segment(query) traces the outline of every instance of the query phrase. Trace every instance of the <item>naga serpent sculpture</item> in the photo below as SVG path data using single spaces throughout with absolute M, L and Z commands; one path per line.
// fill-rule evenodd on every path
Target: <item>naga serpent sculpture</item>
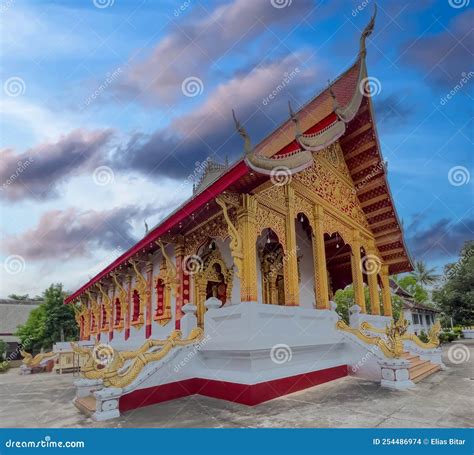
M 127 386 L 134 381 L 146 365 L 163 359 L 173 348 L 185 346 L 197 343 L 202 340 L 204 333 L 201 328 L 194 328 L 186 339 L 181 339 L 182 334 L 180 330 L 175 330 L 170 334 L 166 340 L 148 340 L 141 347 L 134 351 L 118 351 L 107 345 L 97 345 L 92 349 L 82 348 L 73 343 L 73 351 L 82 356 L 87 355 L 89 356 L 81 371 L 81 375 L 88 379 L 102 379 L 105 387 L 115 387 L 119 388 Z M 111 360 L 106 365 L 100 363 L 102 349 L 107 351 L 103 354 Z M 149 350 L 158 347 L 162 349 L 150 351 Z

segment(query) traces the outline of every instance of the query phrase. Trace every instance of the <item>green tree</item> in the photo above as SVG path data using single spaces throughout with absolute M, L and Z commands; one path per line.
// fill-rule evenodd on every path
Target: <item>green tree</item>
M 446 265 L 444 271 L 444 278 L 443 283 L 438 289 L 433 292 L 433 299 L 439 308 L 448 319 L 452 318 L 454 325 L 470 326 L 474 324 L 474 242 L 472 241 L 466 243 L 460 253 L 460 258 L 457 263 Z
M 20 340 L 23 347 L 28 350 L 38 350 L 44 347 L 49 347 L 43 345 L 45 329 L 46 312 L 45 311 L 45 306 L 41 305 L 39 307 L 32 310 L 25 324 L 19 326 L 16 333 Z
M 74 315 L 73 309 L 71 305 L 64 305 L 64 300 L 65 294 L 62 284 L 53 284 L 43 292 L 43 303 L 37 308 L 31 312 L 26 323 L 18 328 L 17 333 L 23 343 L 28 344 L 34 349 L 42 348 L 49 349 L 55 342 L 73 340 L 77 338 L 78 334 L 78 330 Z
M 0 362 L 4 360 L 5 360 L 7 347 L 7 343 L 3 340 L 0 340 Z
M 334 300 L 337 305 L 337 312 L 346 323 L 349 323 L 349 308 L 355 304 L 354 291 L 352 283 L 343 289 L 338 289 L 334 295 Z M 364 287 L 365 300 L 367 312 L 371 313 L 370 312 L 370 302 L 369 291 L 367 287 Z
M 411 274 L 416 280 L 423 290 L 426 286 L 430 286 L 436 283 L 439 279 L 439 275 L 435 274 L 435 268 L 428 268 L 425 262 L 420 260 L 415 262 L 414 270 Z
M 412 295 L 415 302 L 420 303 L 427 303 L 429 299 L 428 293 L 427 292 L 418 281 L 416 275 L 410 274 L 398 279 L 397 284 L 403 289 Z
M 15 294 L 11 294 L 7 296 L 9 297 L 8 298 L 19 301 L 29 300 L 30 299 L 29 294 L 21 295 Z

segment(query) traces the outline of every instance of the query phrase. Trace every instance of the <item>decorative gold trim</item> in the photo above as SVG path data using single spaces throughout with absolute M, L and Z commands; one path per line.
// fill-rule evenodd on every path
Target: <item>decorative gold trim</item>
M 429 341 L 424 343 L 417 335 L 407 332 L 402 335 L 401 338 L 404 341 L 411 341 L 421 348 L 426 349 L 430 349 L 437 348 L 440 343 L 439 338 L 439 334 L 441 331 L 441 325 L 438 320 L 431 328 L 428 335 Z M 376 333 L 385 333 L 385 329 L 380 329 L 370 324 L 369 322 L 365 321 L 360 326 L 361 330 L 368 331 Z M 401 314 L 400 319 L 403 319 L 404 323 L 407 323 L 404 319 L 403 314 Z
M 133 260 L 128 261 L 132 266 L 135 273 L 136 280 L 134 288 L 132 290 L 132 300 L 130 303 L 132 311 L 133 309 L 133 294 L 135 290 L 138 292 L 140 299 L 139 313 L 139 317 L 135 320 L 133 320 L 133 310 L 131 314 L 130 325 L 138 329 L 138 330 L 143 326 L 144 322 L 144 307 L 146 302 L 149 295 L 148 282 L 147 280 L 139 270 L 137 262 Z
M 118 331 L 119 333 L 123 330 L 124 326 L 124 322 L 126 313 L 126 308 L 128 301 L 128 293 L 123 287 L 118 280 L 116 273 L 111 273 L 112 278 L 118 290 L 118 296 L 120 304 L 120 314 L 121 318 L 118 325 L 116 322 L 114 316 L 114 329 Z M 113 310 L 115 310 L 115 302 L 113 302 Z
M 23 358 L 23 364 L 29 367 L 29 368 L 33 368 L 39 366 L 42 361 L 46 359 L 51 358 L 57 355 L 58 354 L 54 352 L 40 353 L 38 354 L 34 357 L 29 353 L 21 349 L 20 352 Z
M 372 337 L 365 334 L 359 329 L 349 327 L 344 321 L 340 320 L 336 324 L 336 328 L 338 329 L 354 335 L 362 341 L 368 344 L 375 345 L 380 348 L 384 355 L 389 358 L 400 358 L 404 351 L 401 336 L 404 330 L 406 330 L 406 326 L 394 324 L 393 322 L 386 328 L 385 335 L 385 339 L 378 337 Z

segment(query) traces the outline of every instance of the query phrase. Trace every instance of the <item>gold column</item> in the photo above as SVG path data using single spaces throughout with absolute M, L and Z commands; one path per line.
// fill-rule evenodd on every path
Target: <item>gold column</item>
M 237 216 L 237 227 L 242 239 L 243 266 L 240 272 L 241 302 L 257 301 L 257 263 L 256 242 L 257 238 L 256 225 L 257 201 L 254 196 L 247 194 L 242 194 L 242 206 L 239 210 Z
M 204 317 L 206 310 L 205 304 L 206 298 L 206 291 L 207 281 L 206 277 L 201 275 L 202 274 L 198 274 L 193 276 L 195 285 L 195 299 L 197 307 L 197 323 L 198 327 L 203 328 L 204 326 Z
M 381 273 L 382 293 L 382 297 L 384 312 L 384 316 L 392 317 L 393 313 L 392 308 L 392 304 L 390 287 L 389 282 L 389 269 L 387 265 L 383 265 L 381 268 Z
M 312 246 L 313 252 L 315 288 L 316 308 L 319 309 L 329 309 L 328 281 L 326 264 L 326 260 L 324 238 L 323 215 L 323 210 L 322 206 L 316 205 L 313 208 L 313 216 L 314 220 L 313 225 L 313 231 Z
M 294 188 L 288 183 L 284 188 L 285 191 L 286 205 L 287 210 L 285 222 L 286 238 L 285 255 L 283 259 L 284 263 L 285 297 L 285 305 L 294 306 L 299 305 L 299 282 L 298 275 L 297 252 L 296 234 L 295 227 L 295 195 Z
M 364 269 L 365 268 L 368 280 L 369 291 L 371 306 L 371 314 L 376 315 L 380 315 L 380 302 L 378 286 L 378 273 L 380 270 L 380 261 L 376 252 L 375 246 L 372 241 L 369 246 L 368 255 Z
M 361 309 L 361 313 L 366 313 L 365 297 L 364 293 L 363 282 L 362 268 L 361 257 L 361 241 L 359 232 L 355 230 L 353 237 L 353 241 L 351 247 L 352 251 L 351 258 L 351 267 L 355 302 Z

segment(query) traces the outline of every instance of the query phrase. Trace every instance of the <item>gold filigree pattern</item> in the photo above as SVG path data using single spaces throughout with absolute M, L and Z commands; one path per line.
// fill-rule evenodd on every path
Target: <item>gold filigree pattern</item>
M 354 187 L 346 182 L 332 171 L 331 167 L 324 163 L 321 159 L 317 159 L 311 167 L 293 176 L 295 181 L 299 182 L 325 200 L 335 208 L 339 210 L 364 227 L 368 229 L 368 224 L 360 204 L 354 191 Z
M 264 229 L 268 228 L 275 232 L 284 250 L 286 250 L 286 242 L 285 219 L 278 214 L 259 205 L 257 208 L 256 217 L 256 230 L 257 236 L 261 234 Z
M 185 236 L 184 245 L 184 255 L 186 256 L 196 254 L 199 247 L 205 243 L 210 238 L 224 240 L 228 237 L 228 227 L 223 215 L 215 218 L 211 221 L 206 222 L 191 234 Z M 235 223 L 234 215 L 230 211 L 229 216 L 233 223 Z
M 353 230 L 337 219 L 325 211 L 322 218 L 323 227 L 324 233 L 331 235 L 337 232 L 343 239 L 345 243 L 352 244 L 354 241 L 353 234 Z
M 337 171 L 346 179 L 350 182 L 352 181 L 352 178 L 344 158 L 344 156 L 341 148 L 339 142 L 335 142 L 329 146 L 323 151 L 318 154 L 318 158 L 320 157 L 323 159 Z

